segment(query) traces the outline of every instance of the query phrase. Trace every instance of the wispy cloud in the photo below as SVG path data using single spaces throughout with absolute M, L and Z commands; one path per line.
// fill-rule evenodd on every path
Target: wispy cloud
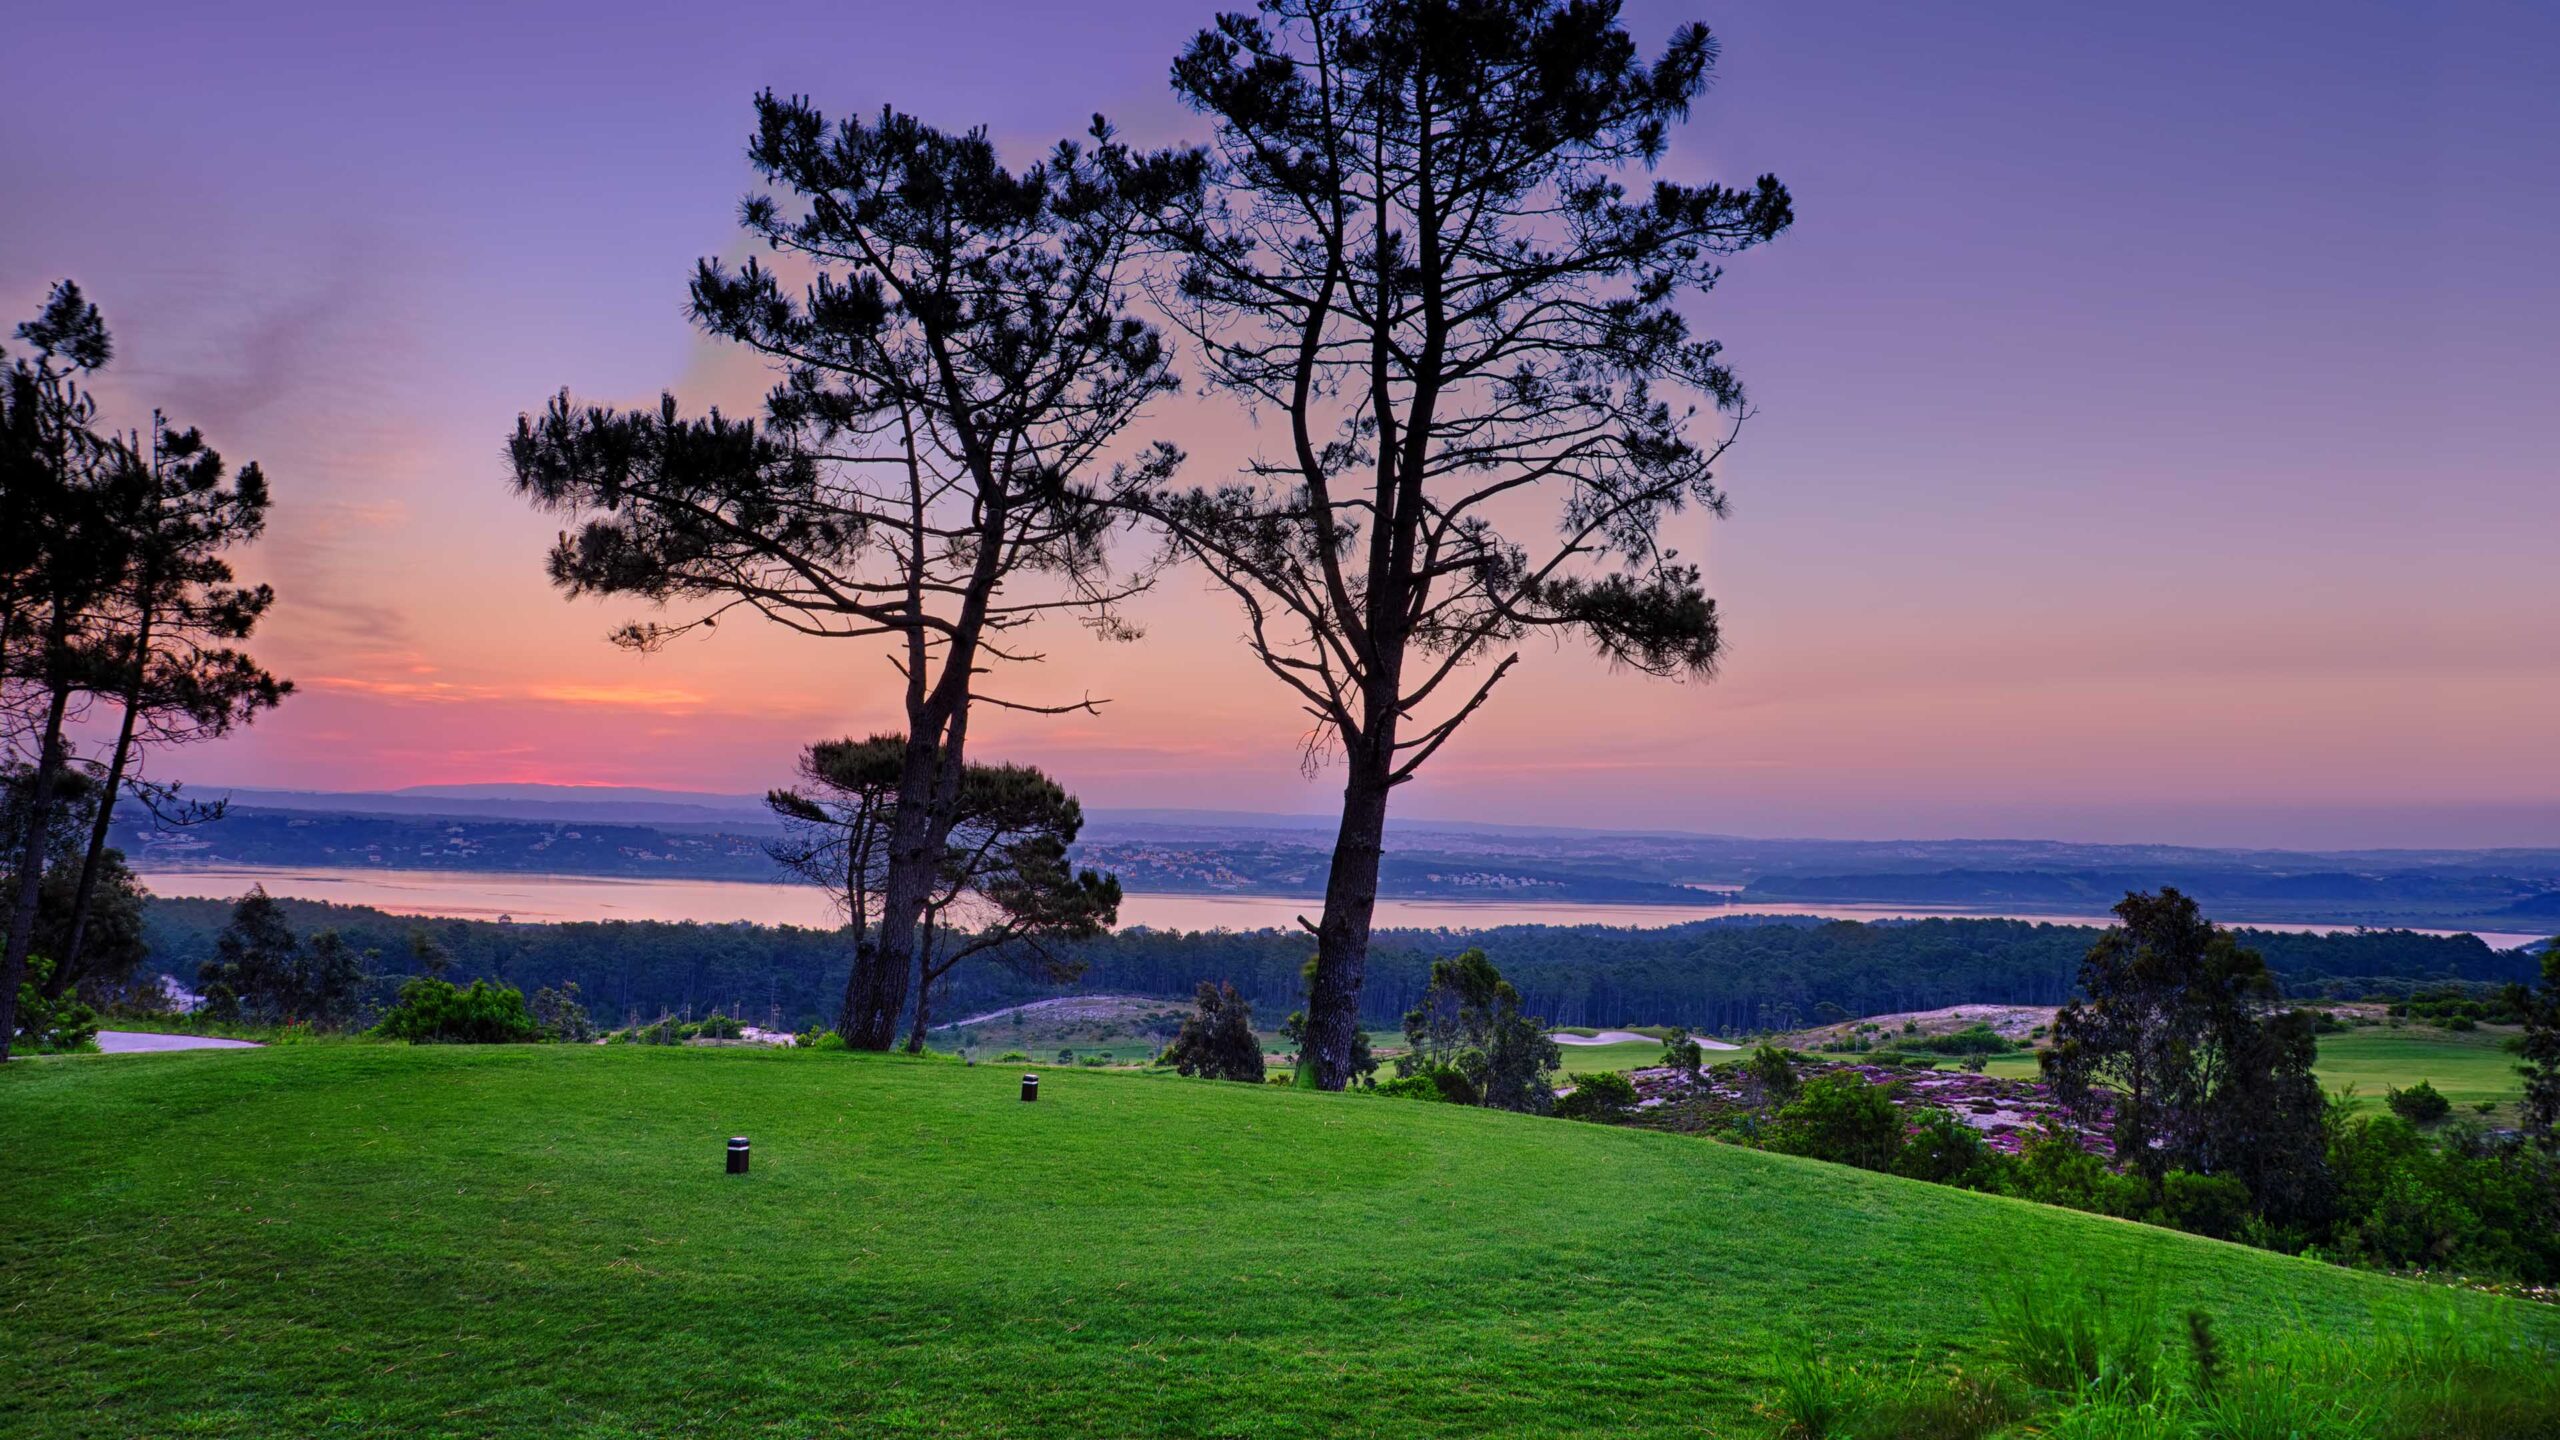
M 702 709 L 707 703 L 705 697 L 695 692 L 677 688 L 628 685 L 593 685 L 563 684 L 534 687 L 528 694 L 532 699 L 559 704 L 664 711 Z

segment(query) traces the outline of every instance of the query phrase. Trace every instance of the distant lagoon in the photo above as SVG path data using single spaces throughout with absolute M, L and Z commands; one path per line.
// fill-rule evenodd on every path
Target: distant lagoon
M 734 922 L 831 928 L 842 922 L 831 896 L 811 885 L 698 879 L 610 877 L 362 868 L 210 866 L 140 871 L 151 892 L 162 896 L 233 898 L 260 884 L 272 895 L 373 908 L 394 914 L 535 923 L 607 920 Z M 1983 918 L 2084 926 L 2110 925 L 2110 916 L 1877 905 L 1684 905 L 1381 898 L 1376 907 L 1377 928 L 1466 930 L 1513 925 L 1660 927 L 1719 917 L 1784 915 L 1853 920 Z M 1120 924 L 1167 930 L 1251 930 L 1294 927 L 1300 915 L 1313 922 L 1321 909 L 1321 897 L 1131 892 L 1124 897 Z M 2512 948 L 2546 938 L 2537 933 L 2419 930 L 2431 934 L 2473 933 L 2495 948 Z M 2313 933 L 2352 929 L 2345 925 L 2248 921 L 2247 928 Z

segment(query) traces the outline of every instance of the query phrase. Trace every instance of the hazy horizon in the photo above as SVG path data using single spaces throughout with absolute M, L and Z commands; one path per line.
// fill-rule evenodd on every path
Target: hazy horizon
M 1391 815 L 1392 826 L 1405 827 L 1440 824 L 1602 834 L 1656 834 L 1766 841 L 1831 840 L 1869 843 L 2040 842 L 2098 845 L 2133 845 L 2279 851 L 2334 850 L 2475 850 L 2560 848 L 2560 842 L 2495 840 L 2318 845 L 2210 837 L 2211 824 L 2198 825 L 2191 816 L 2187 827 L 2203 839 L 2094 829 L 2077 835 L 2023 830 L 1983 830 L 1937 834 L 1721 830 L 1691 826 L 1643 826 L 1524 821 L 1487 814 L 1415 811 Z M 210 797 L 237 791 L 250 797 L 242 803 L 255 807 L 263 797 L 453 799 L 463 803 L 511 798 L 521 801 L 570 800 L 593 793 L 601 798 L 626 797 L 662 804 L 729 802 L 727 808 L 760 807 L 761 793 L 624 785 L 607 782 L 456 782 L 361 790 L 314 789 L 290 786 L 234 786 L 189 780 L 189 790 Z M 1285 822 L 1293 826 L 1330 828 L 1338 817 L 1320 810 L 1263 810 L 1216 806 L 1087 804 L 1088 815 L 1216 817 L 1241 822 Z M 2392 818 L 2385 815 L 2371 821 L 2379 828 Z
M 2169 6 L 2118 15 L 2004 3 L 1934 13 L 1877 2 L 1830 7 L 1629 3 L 1629 24 L 1649 47 L 1688 17 L 1716 27 L 1724 61 L 1667 167 L 1681 178 L 1784 177 L 1801 214 L 1794 232 L 1737 262 L 1696 320 L 1723 341 L 1759 409 L 1724 472 L 1733 518 L 1677 527 L 1720 602 L 1733 649 L 1715 684 L 1663 685 L 1542 646 L 1398 801 L 1397 817 L 1799 838 L 2031 838 L 2330 849 L 2560 845 L 2560 571 L 2546 388 L 2560 296 L 2546 253 L 2560 222 L 2560 104 L 2543 73 L 2560 15 L 2521 7 Z M 707 24 L 694 7 L 541 4 L 505 11 L 61 6 L 14 18 L 0 88 L 0 330 L 65 275 L 81 281 L 118 336 L 106 418 L 134 425 L 158 404 L 273 480 L 273 529 L 242 567 L 281 593 L 253 648 L 302 692 L 240 735 L 162 763 L 239 786 L 328 790 L 564 781 L 754 794 L 787 780 L 801 744 L 896 724 L 882 652 L 738 625 L 643 660 L 603 639 L 634 605 L 563 602 L 541 573 L 556 524 L 508 494 L 500 445 L 518 415 L 565 386 L 586 400 L 753 409 L 768 375 L 686 324 L 682 286 L 698 256 L 746 254 L 735 224 L 754 91 L 804 92 L 835 114 L 891 103 L 953 127 L 985 123 L 1014 163 L 1103 110 L 1141 144 L 1198 136 L 1164 85 L 1169 57 L 1215 6 L 1147 0 L 1098 25 L 1077 9 L 961 0 L 928 8 L 770 5 L 750 24 Z M 1100 718 L 981 717 L 973 753 L 1045 766 L 1093 807 L 1328 812 L 1339 773 L 1300 773 L 1302 716 L 1242 652 L 1233 607 L 1178 570 L 1135 610 L 1147 641 L 1110 647 L 1062 626 L 1012 695 L 1110 698 Z M 1182 394 L 1133 431 L 1182 441 L 1194 480 L 1229 475 L 1258 439 L 1226 402 Z M 948 34 L 1009 38 L 959 66 Z

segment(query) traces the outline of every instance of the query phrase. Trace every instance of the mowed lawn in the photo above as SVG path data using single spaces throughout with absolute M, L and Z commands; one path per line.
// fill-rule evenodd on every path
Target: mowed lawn
M 1568 1076 L 1605 1071 L 1629 1071 L 1661 1065 L 1663 1045 L 1655 1040 L 1601 1045 L 1558 1044 L 1557 1049 L 1561 1057 L 1563 1073 Z M 1729 1052 L 1709 1052 L 1709 1059 L 1720 1058 Z
M 1754 1404 L 1788 1360 L 1812 1353 L 1892 1360 L 1982 1353 L 1998 1302 L 2024 1285 L 2082 1284 L 2223 1315 L 2235 1337 L 2297 1327 L 2396 1330 L 2416 1308 L 2560 1340 L 2560 1311 L 2383 1279 L 2134 1225 L 1669 1136 L 1391 1100 L 1073 1070 L 1046 1071 L 1037 1105 L 1016 1100 L 1019 1068 L 727 1049 L 313 1045 L 258 1051 L 32 1061 L 0 1072 L 5 1327 L 0 1327 L 0 1434 L 29 1435 L 1678 1435 L 1759 1433 Z M 723 1140 L 753 1137 L 754 1174 L 722 1174 Z
M 2409 1088 L 2424 1079 L 2465 1114 L 2474 1102 L 2494 1102 L 2499 1116 L 2511 1120 L 2523 1089 L 2515 1055 L 2500 1048 L 2518 1032 L 2511 1027 L 2459 1032 L 2413 1025 L 2398 1029 L 2378 1026 L 2319 1036 L 2315 1073 L 2322 1087 L 2335 1093 L 2352 1085 L 2357 1109 L 2379 1108 L 2390 1088 Z M 1995 1057 L 1987 1067 L 1989 1074 L 2031 1078 L 2039 1072 L 2034 1055 Z
M 2411 1026 L 2397 1030 L 2375 1027 L 2320 1037 L 2317 1073 L 2324 1087 L 2335 1091 L 2353 1084 L 2359 1107 L 2381 1106 L 2388 1088 L 2408 1088 L 2423 1079 L 2462 1109 L 2481 1101 L 2496 1102 L 2510 1117 L 2523 1092 L 2517 1056 L 2501 1048 L 2519 1032 L 2513 1027 L 2456 1032 L 2430 1027 Z

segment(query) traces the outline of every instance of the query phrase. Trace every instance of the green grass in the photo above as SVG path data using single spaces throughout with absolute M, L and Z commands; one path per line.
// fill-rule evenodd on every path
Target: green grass
M 1671 1136 L 1436 1105 L 1050 1068 L 1036 1106 L 1015 1100 L 1017 1067 L 688 1048 L 308 1046 L 263 1051 L 37 1060 L 0 1072 L 3 1435 L 214 1435 L 1678 1435 L 1761 1433 L 1755 1403 L 1807 1356 L 1966 1359 L 1987 1354 L 1999 1298 L 2059 1276 L 2208 1307 L 2241 1331 L 2339 1335 L 2394 1329 L 2419 1308 L 2560 1340 L 2560 1312 L 2399 1282 L 2149 1228 Z M 723 1140 L 753 1137 L 755 1174 L 721 1174 Z
M 2455 1032 L 2413 1025 L 2397 1030 L 2377 1026 L 2321 1037 L 2317 1071 L 2324 1087 L 2334 1090 L 2353 1084 L 2359 1105 L 2381 1105 L 2387 1088 L 2405 1088 L 2426 1079 L 2461 1111 L 2478 1101 L 2497 1101 L 2503 1113 L 2511 1113 L 2523 1090 L 2516 1057 L 2499 1047 L 2518 1032 L 2512 1028 Z
M 1603 1071 L 1627 1071 L 1660 1065 L 1663 1051 L 1662 1043 L 1647 1041 L 1594 1046 L 1561 1044 L 1557 1046 L 1562 1059 L 1562 1070 L 1567 1076 Z
M 2381 1106 L 2388 1088 L 2408 1088 L 2423 1079 L 2431 1083 L 2464 1114 L 2474 1102 L 2495 1102 L 2500 1116 L 2511 1118 L 2522 1088 L 2515 1057 L 2500 1047 L 2517 1032 L 2511 1027 L 2458 1032 L 2411 1024 L 2402 1028 L 2364 1027 L 2320 1037 L 2316 1074 L 2323 1087 L 2334 1092 L 2353 1085 L 2358 1109 Z M 1989 1074 L 2030 1078 L 2039 1073 L 2034 1055 L 1994 1057 L 1987 1067 Z

